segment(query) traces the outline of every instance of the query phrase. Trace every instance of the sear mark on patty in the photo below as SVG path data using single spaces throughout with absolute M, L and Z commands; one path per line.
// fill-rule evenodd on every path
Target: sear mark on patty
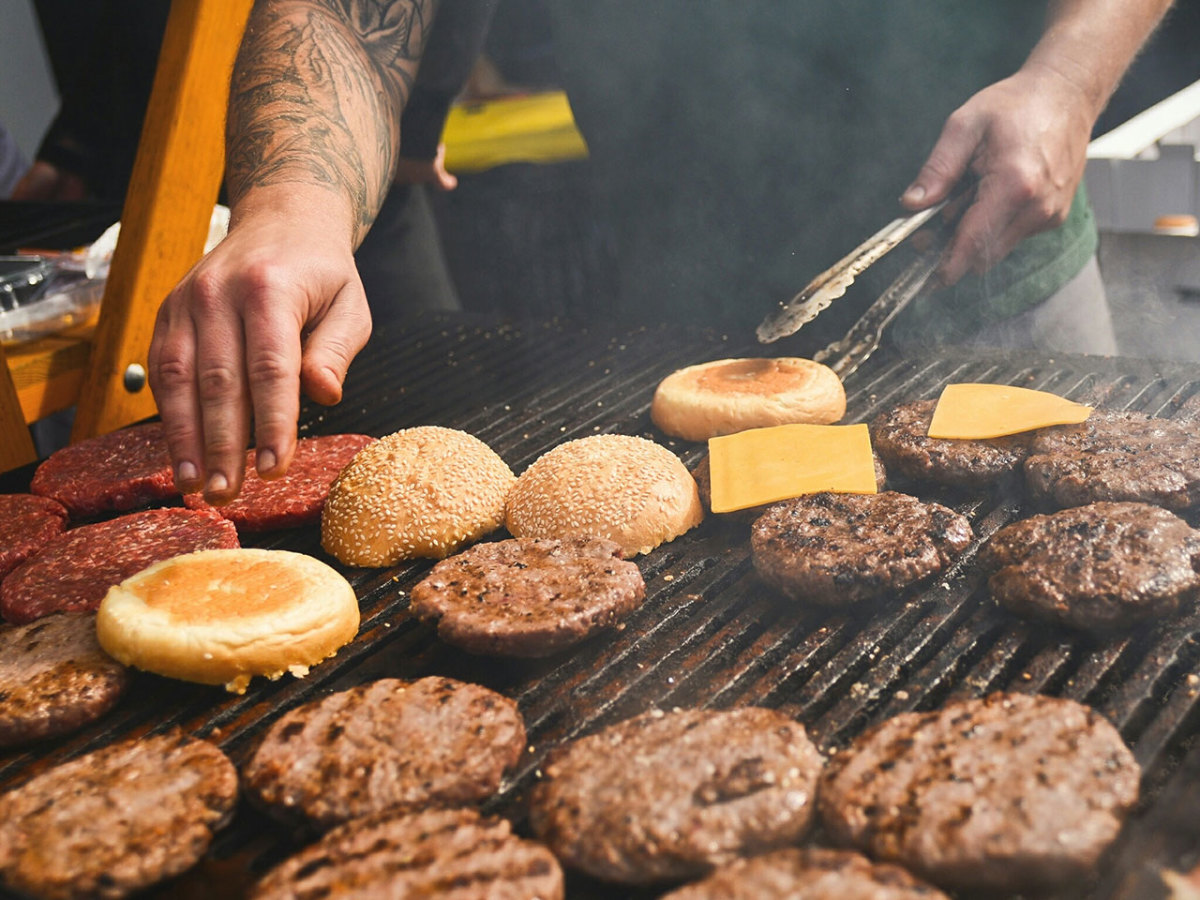
M 997 692 L 985 698 L 950 703 L 936 712 L 900 714 L 873 727 L 832 758 L 821 780 L 818 800 L 820 819 L 833 841 L 858 848 L 879 860 L 896 862 L 940 886 L 957 889 L 1014 892 L 1060 886 L 1090 873 L 1107 846 L 1115 839 L 1125 816 L 1137 801 L 1140 776 L 1138 764 L 1114 727 L 1094 710 L 1068 699 Z
M 873 599 L 892 591 L 901 591 L 944 570 L 970 545 L 974 535 L 966 517 L 940 504 L 926 503 L 909 495 L 890 491 L 877 494 L 848 494 L 818 493 L 774 504 L 755 522 L 751 534 L 752 564 L 763 581 L 788 597 L 825 605 L 845 605 Z
M 63 613 L 45 617 L 29 624 L 0 626 L 0 746 L 11 746 L 66 734 L 99 719 L 113 707 L 133 680 L 129 670 L 105 653 L 97 640 L 94 613 Z
M 1133 411 L 1096 410 L 1082 424 L 1047 428 L 1037 433 L 1024 466 L 1025 480 L 1032 497 L 1053 508 L 1080 506 L 1099 501 L 1129 501 L 1150 503 L 1180 513 L 1200 507 L 1200 436 L 1190 420 L 1168 420 Z
M 981 548 L 980 564 L 991 573 L 988 583 L 993 598 L 1014 613 L 1101 633 L 1174 614 L 1184 603 L 1192 603 L 1200 590 L 1200 533 L 1169 511 L 1145 503 L 1123 502 L 1099 502 L 1018 521 L 996 532 Z
M 1018 471 L 1028 454 L 1033 432 L 983 440 L 948 440 L 927 437 L 936 400 L 924 400 L 899 405 L 876 416 L 869 426 L 873 446 L 893 474 L 913 481 L 933 483 L 959 488 L 981 488 Z
M 546 763 L 545 777 L 530 794 L 530 823 L 534 833 L 547 843 L 563 863 L 602 879 L 629 884 L 643 884 L 696 876 L 737 857 L 795 843 L 806 833 L 811 819 L 815 785 L 823 760 L 800 724 L 775 711 L 753 706 L 725 711 L 701 710 L 651 711 L 556 749 Z
M 411 610 L 422 620 L 436 621 L 440 639 L 473 653 L 538 658 L 556 653 L 617 622 L 642 604 L 646 587 L 637 565 L 622 558 L 620 546 L 614 541 L 582 537 L 563 539 L 514 539 L 478 544 L 453 557 L 440 561 L 412 591 Z
M 268 731 L 242 772 L 249 797 L 284 820 L 301 820 L 323 830 L 355 817 L 390 809 L 413 809 L 428 806 L 465 806 L 482 801 L 498 791 L 504 772 L 516 764 L 525 748 L 524 723 L 514 702 L 483 687 L 441 677 L 426 677 L 413 682 L 383 678 L 297 707 L 280 718 Z

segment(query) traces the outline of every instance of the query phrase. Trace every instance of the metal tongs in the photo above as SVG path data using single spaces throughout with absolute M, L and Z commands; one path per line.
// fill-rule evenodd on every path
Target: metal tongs
M 957 200 L 966 192 L 958 191 L 950 198 L 917 213 L 895 219 L 841 260 L 816 278 L 794 297 L 767 316 L 757 329 L 757 339 L 765 344 L 793 334 L 845 293 L 859 275 L 922 228 L 951 202 L 960 210 Z M 920 294 L 937 268 L 953 229 L 948 222 L 929 227 L 929 239 L 912 261 L 841 339 L 815 354 L 813 359 L 828 365 L 841 377 L 847 377 L 878 348 L 884 329 L 904 307 Z

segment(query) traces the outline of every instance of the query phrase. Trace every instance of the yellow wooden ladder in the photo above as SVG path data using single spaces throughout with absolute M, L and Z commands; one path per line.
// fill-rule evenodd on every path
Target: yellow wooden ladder
M 27 425 L 70 406 L 76 406 L 72 442 L 110 431 L 155 414 L 156 408 L 144 376 L 157 307 L 172 287 L 202 255 L 212 210 L 218 195 L 223 169 L 223 134 L 230 72 L 253 0 L 173 0 L 122 217 L 122 223 L 96 325 L 0 350 L 0 471 L 8 471 L 37 459 Z

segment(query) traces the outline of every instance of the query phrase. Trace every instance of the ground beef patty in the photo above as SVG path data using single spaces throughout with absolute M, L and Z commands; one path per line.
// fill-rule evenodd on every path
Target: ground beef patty
M 968 519 L 949 508 L 896 492 L 874 494 L 814 494 L 774 504 L 751 527 L 752 562 L 761 579 L 790 598 L 828 605 L 842 605 L 879 597 L 887 592 L 900 591 L 941 571 L 968 547 L 974 536 Z
M 235 527 L 214 512 L 176 508 L 163 508 L 143 511 L 71 529 L 53 539 L 40 553 L 18 566 L 0 584 L 0 611 L 7 621 L 22 624 L 54 612 L 95 611 L 109 588 L 156 562 L 184 553 L 206 549 L 237 548 L 239 544 Z
M 118 898 L 185 871 L 204 855 L 214 833 L 232 816 L 237 796 L 237 770 L 219 749 L 207 742 L 177 734 L 146 737 L 109 746 L 51 769 L 0 797 L 0 879 L 6 887 L 44 898 Z
M 542 845 L 515 837 L 507 820 L 493 817 L 482 818 L 474 810 L 448 809 L 405 814 L 391 812 L 350 820 L 269 872 L 250 894 L 251 900 L 308 900 L 345 895 L 400 898 L 435 897 L 445 900 L 561 900 L 564 892 L 562 871 L 555 857 Z
M 183 495 L 184 504 L 193 509 L 211 508 L 235 524 L 239 531 L 253 532 L 298 527 L 319 522 L 332 483 L 340 472 L 362 448 L 374 442 L 375 438 L 357 434 L 338 434 L 298 440 L 294 457 L 284 477 L 268 481 L 259 478 L 256 469 L 256 451 L 248 450 L 242 487 L 237 498 L 227 504 L 215 507 L 208 504 L 200 493 Z
M 1139 766 L 1114 727 L 1095 711 L 1069 700 L 1038 696 L 996 693 L 986 698 L 952 703 L 935 712 L 901 714 L 866 732 L 830 761 L 820 785 L 819 810 L 824 827 L 835 841 L 858 847 L 877 859 L 897 862 L 942 887 L 1012 892 L 1062 884 L 1090 873 L 1104 849 L 1116 838 L 1123 818 L 1138 798 Z
M 1180 513 L 1200 506 L 1200 438 L 1192 421 L 1160 419 L 1135 411 L 1096 410 L 1082 424 L 1047 428 L 1037 433 L 1024 469 L 1027 486 L 1034 499 L 1057 508 L 1085 505 L 1097 501 L 1145 501 Z
M 929 482 L 960 488 L 974 488 L 986 486 L 1002 476 L 1017 472 L 1029 452 L 1032 432 L 985 440 L 950 440 L 930 438 L 927 433 L 937 401 L 925 400 L 903 404 L 879 414 L 870 424 L 872 445 L 892 473 L 914 481 Z
M 800 724 L 773 710 L 749 707 L 723 711 L 702 710 L 652 711 L 572 742 L 553 753 L 530 797 L 530 824 L 564 864 L 609 881 L 638 884 L 696 876 L 740 856 L 796 843 L 810 826 L 817 780 L 823 761 Z
M 645 584 L 637 565 L 623 560 L 620 545 L 613 541 L 589 538 L 545 539 L 523 538 L 476 545 L 455 556 L 437 563 L 411 593 L 411 609 L 420 619 L 437 621 L 439 638 L 474 653 L 532 657 L 546 656 L 576 643 L 600 629 L 613 624 L 640 605 L 645 595 Z
M 818 848 L 786 848 L 748 859 L 741 859 L 720 868 L 707 878 L 664 895 L 661 900 L 807 900 L 949 900 L 944 893 L 920 881 L 898 866 L 885 863 L 874 863 L 856 852 Z
M 55 451 L 36 469 L 31 484 L 31 492 L 60 501 L 77 519 L 111 511 L 125 511 L 145 506 L 178 496 L 162 423 L 151 423 L 123 429 L 82 441 Z
M 96 720 L 112 708 L 128 686 L 131 676 L 127 669 L 107 655 L 101 648 L 96 637 L 95 616 L 87 613 L 51 615 L 24 626 L 0 626 L 0 746 L 8 746 L 65 734 Z
M 242 772 L 249 796 L 286 820 L 301 817 L 322 830 L 357 816 L 393 809 L 410 810 L 431 806 L 466 806 L 495 794 L 505 771 L 517 763 L 525 746 L 524 723 L 514 702 L 488 689 L 442 677 L 428 677 L 412 682 L 383 679 L 326 697 L 290 711 L 273 725 Z
M 1172 512 L 1147 504 L 1100 502 L 1021 520 L 996 532 L 981 549 L 980 564 L 993 573 L 987 583 L 996 602 L 1016 613 L 1094 631 L 1109 631 L 1148 619 L 1168 616 L 1200 593 L 1200 534 Z
M 66 507 L 52 499 L 31 494 L 0 495 L 0 580 L 22 562 L 43 548 L 47 542 L 63 531 L 68 517 Z

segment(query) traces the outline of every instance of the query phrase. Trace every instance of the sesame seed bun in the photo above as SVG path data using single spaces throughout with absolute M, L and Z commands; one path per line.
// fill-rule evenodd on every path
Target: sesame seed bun
M 333 483 L 322 516 L 322 544 L 325 550 L 347 565 L 383 567 L 412 558 L 443 558 L 503 525 L 505 499 L 516 478 L 512 471 L 490 447 L 469 433 L 443 427 L 423 426 L 398 431 L 361 450 Z
M 672 540 L 701 522 L 703 515 L 696 482 L 681 461 L 667 449 L 647 439 L 623 435 L 596 435 L 564 443 L 540 456 L 518 479 L 507 500 L 505 523 L 513 537 L 545 538 L 598 537 L 618 542 L 626 557 L 651 551 L 660 544 Z
M 846 401 L 843 385 L 832 369 L 807 358 L 765 358 L 723 359 L 688 367 L 672 373 L 659 384 L 652 401 L 651 419 L 664 433 L 692 441 L 704 441 L 710 438 L 754 428 L 796 423 L 833 424 L 845 415 Z
M 359 609 L 354 589 L 334 568 L 312 557 L 291 551 L 243 548 L 196 551 L 156 563 L 109 589 L 97 612 L 97 635 L 103 650 L 123 664 L 170 677 L 207 684 L 224 684 L 227 689 L 241 694 L 255 674 L 278 679 L 285 671 L 302 678 L 310 667 L 331 656 L 358 633 Z

